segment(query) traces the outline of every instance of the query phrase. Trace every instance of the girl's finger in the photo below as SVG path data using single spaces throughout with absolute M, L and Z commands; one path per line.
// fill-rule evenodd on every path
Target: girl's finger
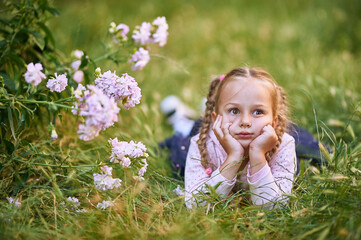
M 222 127 L 222 131 L 225 136 L 230 134 L 229 130 L 229 126 L 230 127 L 232 123 L 227 123 Z
M 213 124 L 212 129 L 214 130 L 218 128 L 219 124 L 219 117 L 218 114 Z
M 217 117 L 213 125 L 213 130 L 215 134 L 217 137 L 218 138 L 223 138 L 223 133 L 221 129 L 221 125 L 222 117 L 219 115 L 217 115 Z

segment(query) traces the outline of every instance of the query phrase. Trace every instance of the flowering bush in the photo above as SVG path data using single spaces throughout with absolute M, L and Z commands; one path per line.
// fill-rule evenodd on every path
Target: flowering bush
M 19 194 L 29 180 L 49 178 L 56 193 L 60 199 L 64 199 L 56 184 L 56 176 L 67 174 L 67 168 L 72 169 L 72 165 L 63 154 L 48 156 L 38 151 L 35 142 L 41 139 L 29 137 L 24 133 L 34 126 L 48 127 L 50 140 L 61 139 L 56 130 L 63 117 L 71 118 L 70 112 L 74 115 L 73 119 L 78 125 L 76 132 L 81 140 L 90 141 L 99 135 L 102 131 L 116 123 L 121 108 L 130 109 L 141 102 L 141 90 L 135 79 L 126 72 L 118 76 L 115 70 L 102 73 L 96 64 L 102 60 L 112 60 L 116 63 L 131 64 L 130 68 L 134 71 L 143 69 L 150 60 L 150 46 L 154 44 L 163 47 L 167 41 L 168 27 L 165 17 L 158 17 L 152 23 L 144 22 L 130 33 L 130 28 L 125 24 L 110 23 L 109 33 L 112 38 L 112 43 L 105 55 L 95 58 L 87 55 L 85 51 L 77 49 L 70 54 L 63 54 L 56 47 L 54 38 L 46 23 L 50 16 L 60 15 L 46 0 L 23 0 L 19 2 L 6 1 L 0 26 L 0 114 L 0 120 L 2 125 L 0 137 L 0 149 L 2 174 L 15 171 L 15 175 L 8 175 L 8 189 L 3 189 L 3 194 L 10 192 L 14 197 Z M 120 167 L 133 169 L 136 180 L 142 180 L 148 167 L 146 148 L 141 142 L 120 142 L 115 138 L 109 140 L 112 146 L 111 163 L 120 163 Z M 98 191 L 114 190 L 121 186 L 122 179 L 112 177 L 112 167 L 104 165 L 101 169 L 102 173 L 93 173 L 94 187 Z M 86 212 L 78 209 L 80 204 L 77 198 L 69 197 L 63 203 L 72 206 L 72 210 Z M 8 197 L 8 202 L 16 207 L 21 205 L 17 198 Z M 42 170 L 45 178 L 41 177 L 37 166 L 55 168 L 55 170 Z M 97 206 L 104 209 L 113 203 L 104 201 Z M 127 58 L 117 56 L 121 52 L 127 51 Z M 86 167 L 100 167 L 100 163 Z M 24 149 L 28 149 L 32 153 L 25 153 Z

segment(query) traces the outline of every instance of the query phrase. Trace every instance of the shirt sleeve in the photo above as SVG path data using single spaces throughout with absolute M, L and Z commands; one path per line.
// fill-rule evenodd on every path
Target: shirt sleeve
M 288 199 L 287 195 L 291 193 L 294 178 L 296 157 L 295 146 L 295 141 L 290 135 L 288 141 L 281 145 L 278 151 L 268 164 L 267 164 L 257 172 L 251 175 L 248 167 L 247 180 L 250 186 L 251 200 L 254 205 L 263 205 L 264 208 L 271 209 L 275 207 L 279 203 L 287 203 Z
M 226 197 L 232 189 L 236 181 L 236 176 L 234 179 L 230 180 L 227 179 L 220 174 L 219 167 L 213 171 L 211 175 L 208 175 L 205 170 L 201 163 L 201 158 L 195 136 L 191 140 L 190 147 L 187 156 L 185 170 L 185 203 L 188 208 L 192 208 L 198 205 L 203 205 L 205 201 L 201 198 L 208 192 L 210 188 L 215 188 L 216 192 L 222 197 Z

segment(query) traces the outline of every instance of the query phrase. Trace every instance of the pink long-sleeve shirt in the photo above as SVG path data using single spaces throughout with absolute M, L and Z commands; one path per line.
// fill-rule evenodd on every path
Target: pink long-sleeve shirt
M 206 143 L 208 154 L 208 160 L 211 165 L 215 166 L 211 175 L 208 175 L 201 163 L 200 151 L 196 142 L 199 138 L 199 134 L 195 136 L 191 139 L 190 147 L 188 152 L 185 169 L 185 202 L 187 207 L 190 208 L 197 206 L 199 204 L 203 205 L 204 201 L 197 199 L 197 194 L 209 192 L 208 186 L 216 187 L 216 192 L 223 198 L 227 197 L 231 192 L 233 188 L 241 188 L 246 190 L 250 190 L 250 199 L 254 205 L 261 205 L 265 208 L 271 209 L 279 202 L 288 202 L 287 194 L 291 193 L 293 183 L 296 164 L 295 140 L 289 134 L 285 133 L 282 137 L 282 142 L 276 153 L 268 163 L 256 173 L 251 174 L 249 163 L 246 166 L 243 171 L 231 180 L 226 179 L 220 172 L 219 168 L 227 158 L 227 154 L 219 142 L 213 131 L 211 129 Z

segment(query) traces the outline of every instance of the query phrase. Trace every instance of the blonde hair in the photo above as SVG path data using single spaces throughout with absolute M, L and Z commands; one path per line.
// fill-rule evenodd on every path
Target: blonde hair
M 213 111 L 216 111 L 217 104 L 221 91 L 228 82 L 238 77 L 244 78 L 248 80 L 255 79 L 270 83 L 272 87 L 270 89 L 271 99 L 273 99 L 272 106 L 273 117 L 277 116 L 278 121 L 275 130 L 278 137 L 278 141 L 275 147 L 270 151 L 266 153 L 266 159 L 269 161 L 281 144 L 282 137 L 286 129 L 288 121 L 288 110 L 286 98 L 283 89 L 277 85 L 275 81 L 269 73 L 260 68 L 251 68 L 244 67 L 240 68 L 236 68 L 227 73 L 221 82 L 219 77 L 214 78 L 211 82 L 207 98 L 205 113 L 201 125 L 199 138 L 197 142 L 201 157 L 201 163 L 204 168 L 212 167 L 214 166 L 209 166 L 206 143 L 211 125 L 211 116 Z

